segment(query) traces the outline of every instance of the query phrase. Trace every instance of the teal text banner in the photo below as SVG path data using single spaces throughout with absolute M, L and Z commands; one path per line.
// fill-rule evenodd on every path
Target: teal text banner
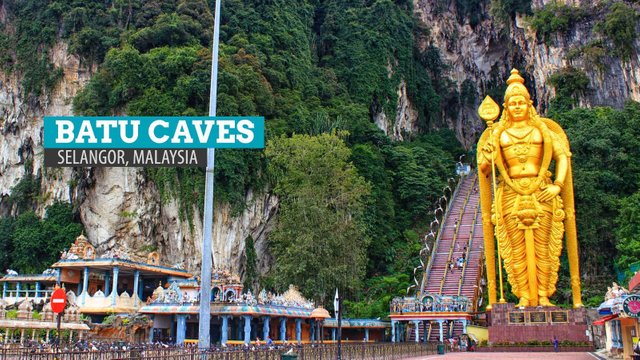
M 264 148 L 264 117 L 164 117 L 160 116 L 146 117 L 93 117 L 71 116 L 45 116 L 44 121 L 44 147 L 51 149 L 173 149 L 222 148 Z

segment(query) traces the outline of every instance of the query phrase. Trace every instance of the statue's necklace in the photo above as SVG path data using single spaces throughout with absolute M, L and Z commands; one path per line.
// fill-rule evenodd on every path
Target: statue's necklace
M 513 144 L 513 149 L 514 153 L 517 157 L 519 162 L 523 165 L 523 170 L 525 170 L 525 166 L 527 161 L 531 143 L 534 128 L 531 128 L 528 132 L 520 136 L 513 134 L 508 130 L 505 131 L 510 140 Z

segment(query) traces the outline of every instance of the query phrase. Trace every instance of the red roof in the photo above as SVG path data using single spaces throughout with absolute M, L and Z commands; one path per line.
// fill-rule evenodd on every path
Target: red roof
M 640 290 L 636 288 L 640 287 L 640 271 L 639 271 L 630 279 L 628 288 L 631 293 L 638 291 L 636 290 Z
M 607 315 L 593 322 L 592 325 L 604 325 L 605 322 L 616 318 L 618 317 L 618 314 L 613 314 L 611 315 Z

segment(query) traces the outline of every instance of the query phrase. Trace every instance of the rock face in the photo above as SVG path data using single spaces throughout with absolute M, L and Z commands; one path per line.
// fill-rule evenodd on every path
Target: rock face
M 88 239 L 95 246 L 98 256 L 116 249 L 124 250 L 133 259 L 143 260 L 150 251 L 158 250 L 163 264 L 180 265 L 196 274 L 200 272 L 202 242 L 202 215 L 194 204 L 179 204 L 176 200 L 163 203 L 155 184 L 147 179 L 141 168 L 43 168 L 42 137 L 43 115 L 72 115 L 71 102 L 76 93 L 90 78 L 95 69 L 82 66 L 78 58 L 68 53 L 66 44 L 60 42 L 51 50 L 52 62 L 64 71 L 63 78 L 52 92 L 24 101 L 19 76 L 0 74 L 0 113 L 2 117 L 0 145 L 2 156 L 0 163 L 0 188 L 2 192 L 0 200 L 0 213 L 5 216 L 15 212 L 6 200 L 11 190 L 28 172 L 42 179 L 40 192 L 43 198 L 36 211 L 42 216 L 46 207 L 56 200 L 73 201 L 78 206 Z M 266 235 L 271 227 L 279 200 L 271 195 L 248 192 L 246 196 L 247 209 L 239 216 L 232 216 L 230 206 L 214 206 L 214 224 L 212 246 L 214 264 L 242 274 L 244 270 L 245 239 L 251 234 L 259 260 L 258 271 L 266 272 L 271 262 L 267 248 Z M 193 224 L 180 217 L 180 206 L 191 206 Z
M 550 76 L 569 66 L 583 71 L 589 79 L 589 85 L 585 94 L 579 94 L 579 106 L 588 107 L 603 105 L 621 107 L 627 99 L 640 100 L 640 69 L 638 56 L 635 52 L 627 62 L 609 54 L 605 55 L 599 68 L 582 56 L 568 57 L 569 52 L 579 53 L 594 40 L 600 39 L 611 49 L 612 44 L 593 29 L 597 22 L 602 20 L 606 11 L 603 1 L 569 0 L 559 1 L 568 5 L 583 7 L 588 16 L 565 34 L 555 35 L 549 45 L 536 39 L 536 33 L 528 26 L 526 17 L 519 17 L 508 27 L 494 21 L 489 13 L 490 1 L 483 1 L 482 22 L 473 28 L 467 18 L 461 24 L 456 17 L 455 1 L 444 2 L 449 8 L 442 9 L 443 1 L 427 0 L 414 0 L 414 8 L 418 17 L 430 30 L 430 38 L 420 46 L 424 48 L 430 43 L 438 48 L 450 68 L 446 76 L 456 83 L 461 94 L 469 94 L 469 89 L 464 89 L 464 83 L 472 84 L 477 96 L 473 98 L 462 98 L 458 115 L 456 119 L 443 119 L 445 124 L 456 131 L 458 139 L 467 147 L 473 144 L 484 127 L 476 112 L 479 103 L 490 88 L 504 83 L 511 68 L 515 67 L 534 78 L 535 83 L 527 83 L 540 113 L 544 114 L 556 92 L 548 82 Z M 532 5 L 536 10 L 549 4 L 552 0 L 533 0 Z M 636 41 L 634 48 L 638 50 L 640 44 Z
M 407 94 L 406 82 L 402 80 L 398 87 L 397 94 L 397 99 L 396 116 L 393 122 L 390 121 L 384 112 L 374 114 L 373 118 L 374 122 L 387 136 L 396 141 L 400 141 L 405 140 L 406 135 L 414 133 L 418 131 L 418 113 Z
M 70 115 L 72 98 L 96 70 L 69 54 L 66 43 L 57 43 L 50 52 L 52 62 L 64 71 L 63 77 L 52 93 L 24 99 L 19 74 L 0 74 L 0 170 L 0 216 L 14 213 L 7 200 L 11 190 L 27 172 L 41 178 L 41 202 L 37 210 L 41 216 L 46 206 L 57 200 L 72 201 L 77 205 L 89 239 L 100 254 L 118 247 L 130 253 L 132 257 L 144 257 L 149 251 L 157 249 L 163 263 L 180 264 L 198 275 L 200 270 L 202 237 L 202 216 L 195 206 L 171 201 L 163 203 L 155 184 L 149 180 L 140 168 L 44 168 L 42 153 L 42 116 L 47 115 Z M 526 24 L 527 19 L 519 17 L 508 28 L 494 22 L 489 15 L 489 0 L 484 1 L 482 22 L 473 28 L 465 18 L 461 23 L 456 17 L 455 1 L 429 0 L 414 0 L 414 9 L 418 17 L 430 30 L 430 36 L 419 44 L 423 48 L 432 45 L 438 47 L 449 69 L 445 75 L 457 85 L 461 100 L 457 111 L 436 125 L 454 129 L 462 143 L 470 148 L 484 127 L 476 113 L 477 107 L 488 90 L 503 84 L 511 68 L 516 67 L 536 80 L 529 85 L 540 112 L 544 113 L 554 92 L 548 81 L 549 76 L 568 66 L 583 70 L 589 79 L 589 89 L 578 98 L 581 106 L 611 105 L 619 107 L 628 98 L 640 101 L 640 71 L 636 52 L 626 63 L 608 53 L 603 57 L 601 67 L 594 66 L 582 56 L 567 57 L 569 51 L 575 52 L 601 36 L 594 31 L 595 24 L 603 18 L 603 7 L 589 0 L 565 0 L 566 4 L 587 7 L 586 13 L 591 15 L 565 34 L 555 36 L 548 44 L 536 40 L 535 34 Z M 214 264 L 242 274 L 244 270 L 245 240 L 249 234 L 253 237 L 261 273 L 267 272 L 272 262 L 267 245 L 267 234 L 273 228 L 279 200 L 271 194 L 245 194 L 247 210 L 235 217 L 228 205 L 215 206 L 212 252 Z M 405 80 L 398 83 L 396 115 L 392 120 L 382 113 L 373 116 L 374 122 L 392 139 L 401 140 L 417 130 L 418 114 L 407 93 Z M 193 224 L 180 218 L 181 206 L 191 206 Z M 534 9 L 544 6 L 552 0 L 533 0 Z

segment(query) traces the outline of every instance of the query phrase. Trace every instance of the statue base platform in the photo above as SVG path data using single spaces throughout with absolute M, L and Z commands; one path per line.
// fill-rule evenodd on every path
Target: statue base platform
M 573 309 L 565 309 L 558 307 L 517 307 L 512 303 L 494 304 L 489 314 L 490 320 L 488 329 L 489 343 L 526 343 L 533 340 L 549 342 L 553 341 L 554 336 L 560 341 L 586 342 L 590 341 L 587 335 L 587 314 L 585 308 Z

